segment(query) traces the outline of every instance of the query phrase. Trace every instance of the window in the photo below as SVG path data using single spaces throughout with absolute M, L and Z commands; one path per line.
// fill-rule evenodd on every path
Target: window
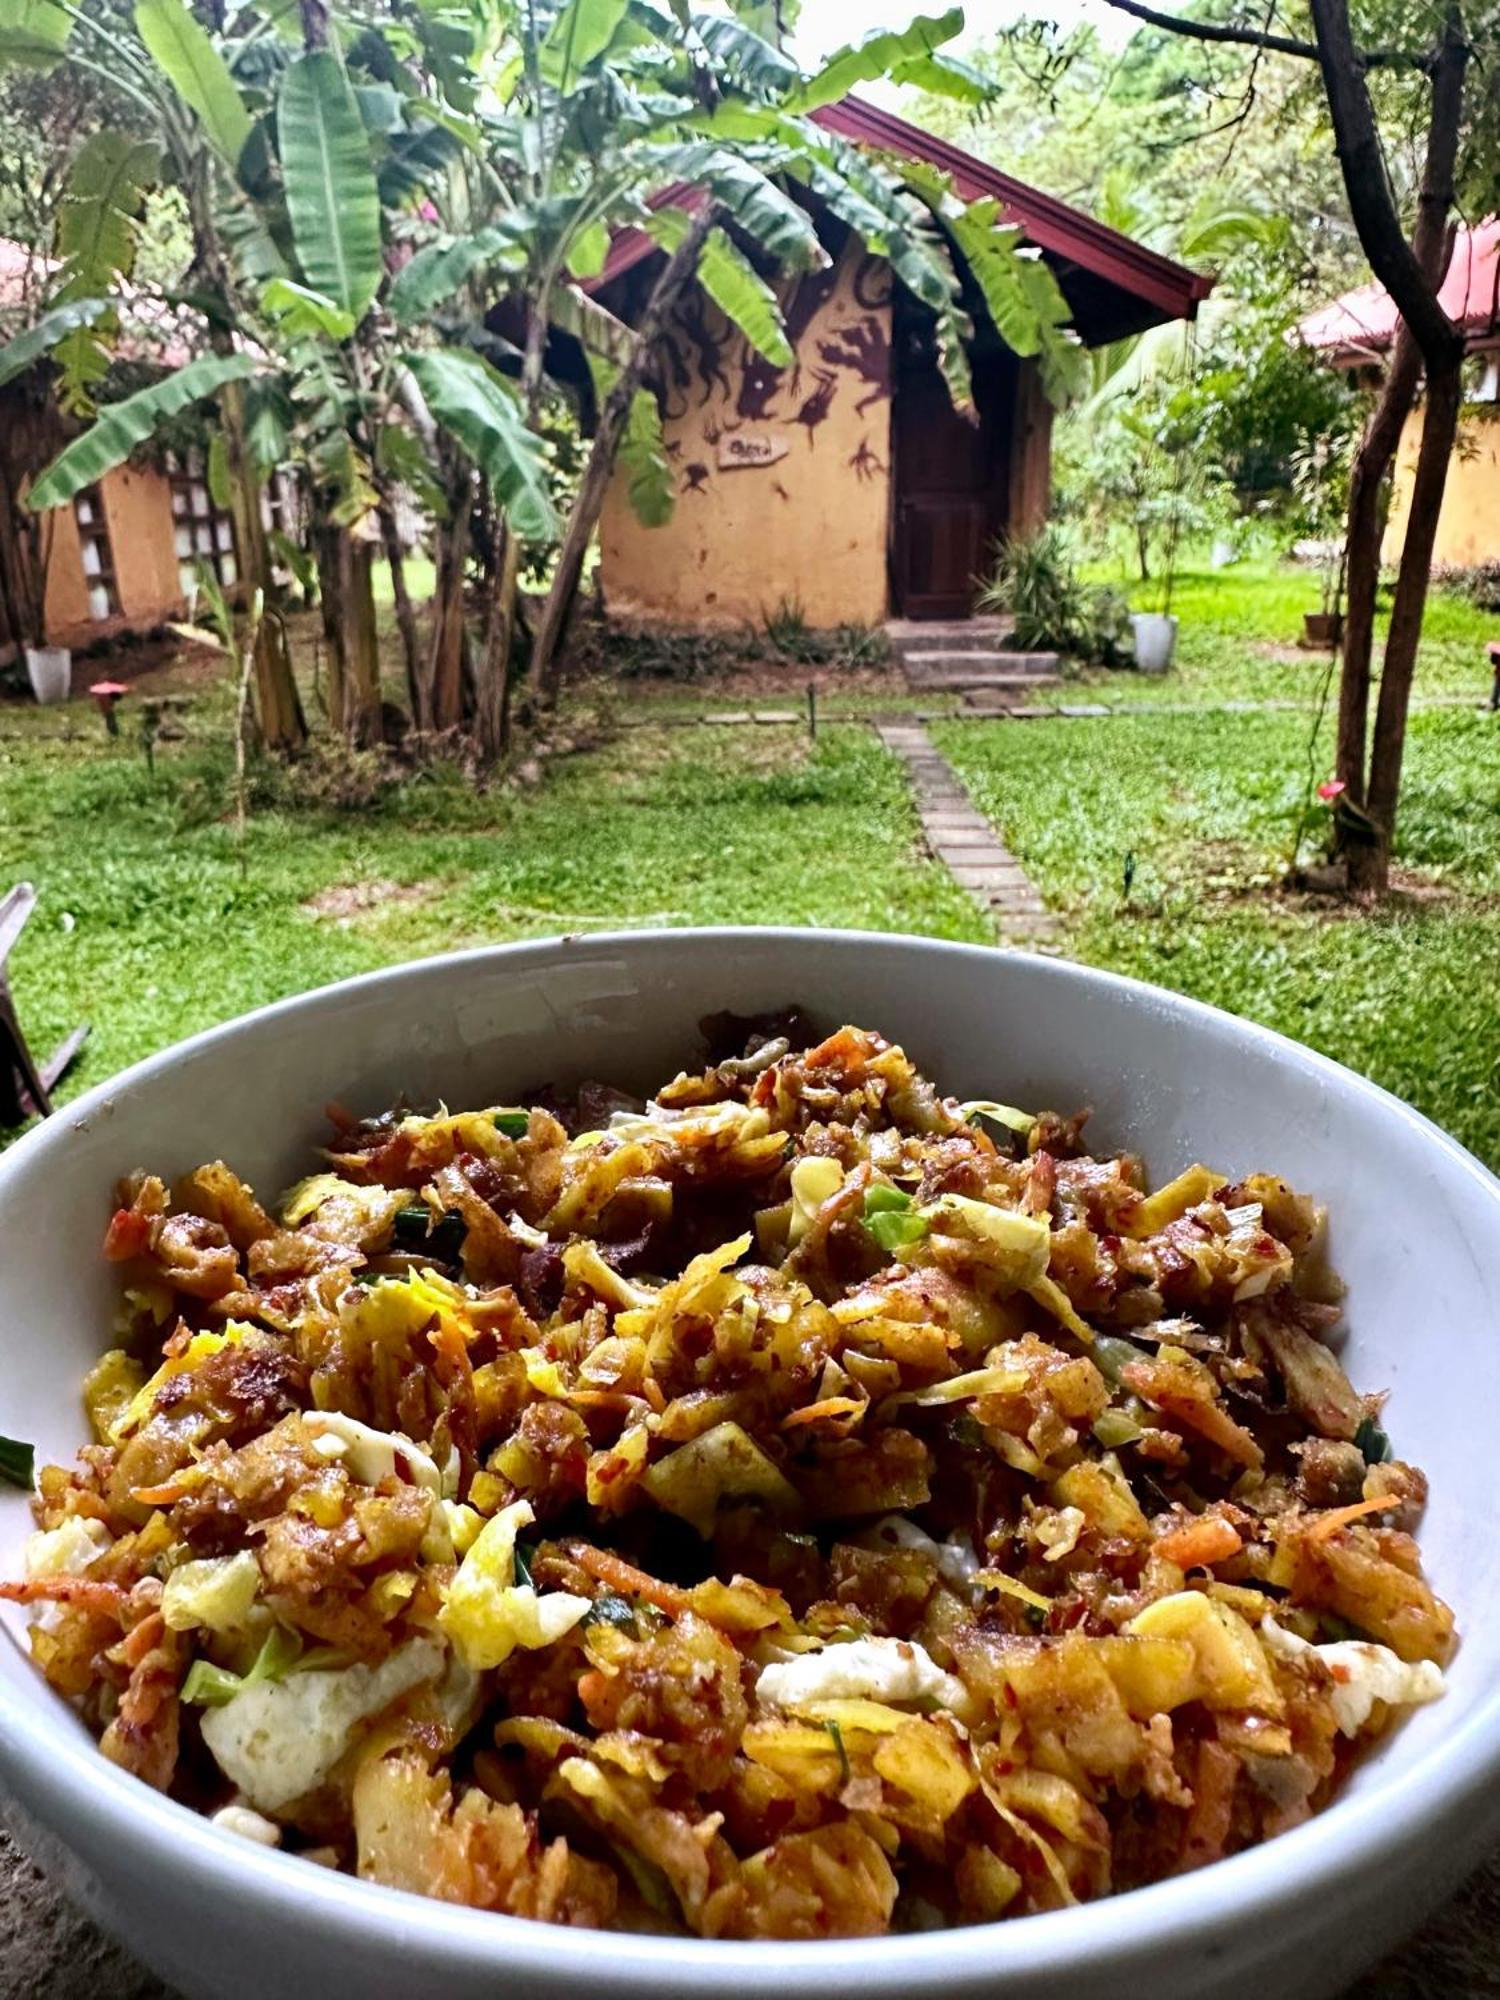
M 223 588 L 229 589 L 239 580 L 231 515 L 213 504 L 201 453 L 195 452 L 169 458 L 169 479 L 180 589 L 186 597 L 194 594 L 199 584 L 202 565 L 207 564 Z
M 87 587 L 90 617 L 98 622 L 120 614 L 121 607 L 117 587 L 107 519 L 100 488 L 93 486 L 75 496 L 74 509 L 78 532 L 82 567 Z

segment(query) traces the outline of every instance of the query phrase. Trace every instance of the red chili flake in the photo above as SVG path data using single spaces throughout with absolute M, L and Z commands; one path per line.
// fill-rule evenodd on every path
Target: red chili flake
M 103 1252 L 106 1260 L 123 1262 L 145 1254 L 149 1250 L 151 1219 L 132 1208 L 120 1208 L 112 1216 L 104 1241 Z

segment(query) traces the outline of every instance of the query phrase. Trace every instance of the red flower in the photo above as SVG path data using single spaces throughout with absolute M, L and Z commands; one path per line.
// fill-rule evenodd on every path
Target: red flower
M 1317 796 L 1322 800 L 1329 803 L 1335 800 L 1347 790 L 1347 783 L 1340 779 L 1331 779 L 1317 785 Z

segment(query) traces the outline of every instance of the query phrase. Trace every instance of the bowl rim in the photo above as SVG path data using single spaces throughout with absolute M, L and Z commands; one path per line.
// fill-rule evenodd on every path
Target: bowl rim
M 813 1989 L 895 1997 L 927 1984 L 973 1987 L 1026 1978 L 1058 1979 L 1106 1956 L 1118 1971 L 1160 1952 L 1165 1942 L 1182 1951 L 1239 1929 L 1307 1917 L 1339 1880 L 1413 1844 L 1429 1849 L 1444 1829 L 1467 1851 L 1459 1830 L 1500 1817 L 1493 1779 L 1500 1774 L 1500 1683 L 1479 1698 L 1463 1724 L 1396 1777 L 1335 1801 L 1300 1827 L 1192 1873 L 1066 1909 L 939 1932 L 805 1942 L 710 1940 L 564 1927 L 435 1900 L 318 1867 L 236 1836 L 108 1762 L 39 1679 L 62 1727 L 35 1726 L 35 1711 L 0 1700 L 0 1766 L 27 1813 L 68 1840 L 68 1824 L 91 1820 L 133 1850 L 133 1864 L 168 1868 L 193 1892 L 253 1901 L 267 1918 L 297 1906 L 297 1924 L 373 1933 L 392 1951 L 419 1952 L 431 1975 L 502 1967 L 541 1990 L 593 1976 L 608 1990 L 658 2000 L 664 1979 L 696 1993 L 751 1981 L 788 1995 Z M 857 953 L 873 948 L 976 964 L 1004 960 L 1044 983 L 1101 989 L 1126 1006 L 1145 1006 L 1270 1053 L 1407 1126 L 1500 1213 L 1500 1180 L 1432 1121 L 1369 1079 L 1259 1023 L 1126 975 L 1041 955 L 918 935 L 778 926 L 700 926 L 565 934 L 404 961 L 283 998 L 188 1037 L 104 1079 L 0 1153 L 0 1216 L 5 1189 L 38 1156 L 113 1107 L 114 1097 L 257 1024 L 333 1006 L 353 994 L 487 966 L 564 964 L 569 957 L 622 949 L 641 956 L 755 944 Z

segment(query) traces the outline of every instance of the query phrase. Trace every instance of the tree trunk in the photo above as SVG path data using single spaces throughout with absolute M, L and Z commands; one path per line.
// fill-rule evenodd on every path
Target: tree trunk
M 491 550 L 495 578 L 486 625 L 486 643 L 478 690 L 477 719 L 480 754 L 487 764 L 497 762 L 509 748 L 510 718 L 510 669 L 519 565 L 521 550 L 519 537 L 509 530 L 498 508 L 495 513 Z
M 220 408 L 224 426 L 235 542 L 238 556 L 240 584 L 247 602 L 259 591 L 263 609 L 255 634 L 254 673 L 257 717 L 261 738 L 269 748 L 292 749 L 306 741 L 307 725 L 291 662 L 284 622 L 280 616 L 261 511 L 261 488 L 245 447 L 242 383 L 230 382 L 221 392 Z
M 1408 708 L 1420 642 L 1437 529 L 1462 405 L 1462 353 L 1440 371 L 1429 370 L 1422 437 L 1382 672 L 1365 805 L 1376 835 L 1375 841 L 1350 849 L 1350 886 L 1382 894 L 1388 886 L 1391 851 L 1398 802 Z
M 415 612 L 406 582 L 404 563 L 405 557 L 394 503 L 384 495 L 378 503 L 377 516 L 393 594 L 396 621 L 402 644 L 409 706 L 414 727 L 421 733 L 431 728 L 431 690 L 426 679 L 425 666 Z
M 619 372 L 601 408 L 591 453 L 572 509 L 551 584 L 533 642 L 530 671 L 533 684 L 549 705 L 555 703 L 560 684 L 562 659 L 561 640 L 581 576 L 583 563 L 600 515 L 632 403 L 663 328 L 696 269 L 698 258 L 716 216 L 711 202 L 693 221 L 658 277 L 642 314 L 632 355 Z
M 312 544 L 319 577 L 319 612 L 326 657 L 326 712 L 332 730 L 343 730 L 346 707 L 348 676 L 345 643 L 344 569 L 339 554 L 339 539 L 343 531 L 323 512 L 322 496 L 315 496 Z
M 1347 0 L 1309 0 L 1318 56 L 1348 200 L 1362 247 L 1401 315 L 1386 391 L 1364 441 L 1351 487 L 1348 535 L 1349 615 L 1341 688 L 1337 758 L 1351 808 L 1337 822 L 1352 887 L 1379 892 L 1387 886 L 1398 799 L 1406 714 L 1420 640 L 1431 561 L 1461 400 L 1462 336 L 1441 307 L 1439 293 L 1451 248 L 1449 225 L 1470 53 L 1458 0 L 1448 0 L 1431 69 L 1431 100 L 1416 225 L 1408 243 L 1393 198 L 1364 63 L 1353 41 Z M 1379 492 L 1415 394 L 1418 371 L 1427 375 L 1428 403 L 1381 683 L 1375 735 L 1366 782 L 1365 741 L 1379 556 Z
M 465 630 L 464 592 L 469 542 L 473 476 L 465 465 L 448 484 L 449 517 L 439 525 L 436 537 L 436 570 L 428 680 L 431 690 L 432 725 L 440 730 L 458 727 L 464 718 L 463 677 Z
M 1361 442 L 1351 476 L 1346 544 L 1346 608 L 1343 641 L 1335 770 L 1351 806 L 1364 809 L 1369 695 L 1380 566 L 1381 533 L 1380 494 L 1415 399 L 1420 377 L 1420 352 L 1408 327 L 1400 325 L 1382 395 Z M 1341 850 L 1353 846 L 1341 833 Z

